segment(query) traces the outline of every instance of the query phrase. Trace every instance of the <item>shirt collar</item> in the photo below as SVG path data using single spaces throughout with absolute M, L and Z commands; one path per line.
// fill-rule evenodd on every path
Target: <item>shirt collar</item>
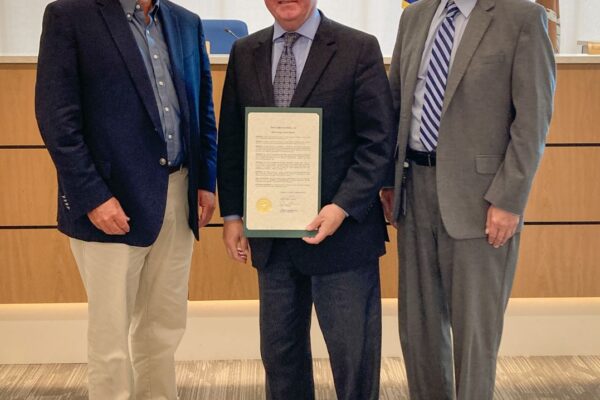
M 321 16 L 319 10 L 315 8 L 313 13 L 296 32 L 305 37 L 313 41 L 321 21 Z M 286 32 L 277 21 L 275 21 L 274 27 L 273 42 L 283 36 Z
M 457 6 L 461 13 L 465 18 L 469 18 L 470 15 L 474 8 L 477 3 L 478 0 L 454 0 Z M 444 6 L 447 4 L 449 0 L 444 0 Z
M 123 9 L 125 13 L 134 14 L 136 10 L 135 9 L 136 3 L 137 5 L 137 0 L 119 0 Z M 160 0 L 154 0 L 153 2 L 154 4 L 150 12 L 151 13 L 157 11 L 160 5 Z

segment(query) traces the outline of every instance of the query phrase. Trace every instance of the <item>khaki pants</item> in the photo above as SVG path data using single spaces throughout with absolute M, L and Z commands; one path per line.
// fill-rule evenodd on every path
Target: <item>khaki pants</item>
M 193 235 L 188 224 L 187 169 L 170 175 L 167 201 L 163 225 L 155 243 L 149 247 L 135 247 L 122 244 L 87 242 L 71 238 L 71 248 L 80 271 L 87 292 L 89 317 L 88 330 L 88 362 L 89 396 L 90 400 L 161 399 L 177 399 L 174 360 L 174 354 L 184 332 L 186 323 L 189 270 L 193 246 Z

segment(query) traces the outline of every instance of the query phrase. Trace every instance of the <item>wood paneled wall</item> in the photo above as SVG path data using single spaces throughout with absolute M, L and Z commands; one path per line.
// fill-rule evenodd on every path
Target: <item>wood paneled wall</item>
M 596 109 L 600 101 L 600 64 L 559 64 L 556 110 L 548 141 L 548 146 L 535 182 L 526 216 L 527 225 L 523 233 L 521 254 L 513 293 L 514 297 L 577 297 L 600 296 L 600 269 L 597 261 L 600 257 L 600 116 Z M 0 303 L 85 302 L 85 293 L 66 238 L 56 230 L 56 173 L 38 133 L 33 108 L 35 77 L 35 64 L 0 64 L 0 222 Z M 222 221 L 217 212 L 209 227 L 202 229 L 200 242 L 196 244 L 192 264 L 189 295 L 191 300 L 232 300 L 257 298 L 256 272 L 250 267 L 234 263 L 227 258 L 221 239 Z M 383 297 L 396 297 L 398 279 L 395 234 L 390 226 L 391 242 L 381 264 Z M 218 115 L 225 72 L 225 65 L 214 65 L 213 72 L 215 105 Z

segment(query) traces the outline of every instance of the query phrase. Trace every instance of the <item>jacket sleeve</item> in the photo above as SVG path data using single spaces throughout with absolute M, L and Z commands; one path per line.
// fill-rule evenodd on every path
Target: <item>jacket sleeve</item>
M 112 197 L 111 191 L 98 172 L 84 136 L 83 129 L 85 115 L 82 106 L 80 95 L 82 85 L 78 71 L 77 50 L 77 43 L 72 24 L 65 11 L 61 9 L 61 3 L 55 2 L 47 7 L 44 15 L 37 74 L 35 101 L 36 116 L 41 134 L 56 167 L 59 181 L 59 192 L 62 193 L 67 218 L 76 219 L 84 215 Z
M 232 215 L 243 216 L 244 161 L 245 132 L 244 127 L 244 119 L 238 98 L 238 91 L 236 85 L 236 59 L 237 47 L 235 42 L 230 55 L 226 75 L 221 106 L 221 116 L 219 126 L 218 157 L 218 190 L 221 216 L 228 216 Z
M 199 112 L 200 128 L 200 150 L 201 152 L 199 178 L 199 189 L 203 189 L 214 193 L 216 189 L 217 148 L 217 131 L 212 93 L 213 89 L 209 58 L 206 49 L 204 33 L 201 21 L 199 19 L 198 24 L 198 30 L 200 50 L 200 108 Z
M 355 89 L 353 103 L 353 120 L 355 133 L 358 139 L 358 143 L 354 156 L 354 162 L 349 169 L 332 202 L 344 209 L 350 216 L 360 222 L 364 219 L 375 201 L 379 201 L 378 194 L 384 182 L 392 154 L 395 138 L 394 133 L 393 112 L 391 95 L 381 52 L 377 40 L 370 35 L 362 44 L 354 84 Z
M 547 17 L 542 7 L 532 5 L 530 14 L 526 16 L 518 41 L 513 62 L 512 97 L 515 117 L 510 129 L 510 141 L 502 164 L 485 196 L 486 200 L 497 207 L 518 215 L 523 215 L 533 180 L 542 156 L 553 108 L 553 99 L 556 81 L 556 69 L 552 46 L 547 34 Z

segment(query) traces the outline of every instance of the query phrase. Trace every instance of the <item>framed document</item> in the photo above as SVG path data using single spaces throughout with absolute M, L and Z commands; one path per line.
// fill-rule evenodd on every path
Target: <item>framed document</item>
M 315 232 L 306 231 L 306 226 L 316 217 L 320 210 L 322 109 L 308 108 L 257 108 L 247 107 L 246 114 L 244 220 L 245 236 L 250 237 L 264 237 L 295 238 L 314 236 Z

